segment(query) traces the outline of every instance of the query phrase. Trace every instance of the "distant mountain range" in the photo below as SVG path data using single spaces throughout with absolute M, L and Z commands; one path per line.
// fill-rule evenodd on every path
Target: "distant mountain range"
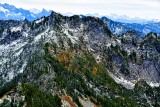
M 151 32 L 160 33 L 160 22 L 156 23 L 138 24 L 140 23 L 128 23 L 116 22 L 107 18 L 108 17 L 102 17 L 101 20 L 103 20 L 106 24 L 107 22 L 107 24 L 109 28 L 113 33 L 117 35 L 121 35 L 126 32 L 129 31 L 133 30 L 137 31 L 138 34 L 142 36 L 144 36 Z
M 144 36 L 151 32 L 158 33 L 160 33 L 160 22 L 157 21 L 159 20 L 151 20 L 149 21 L 144 19 L 136 18 L 130 18 L 126 16 L 120 16 L 113 14 L 109 16 L 103 17 L 102 17 L 98 14 L 88 14 L 84 15 L 80 15 L 83 16 L 95 16 L 99 18 L 104 21 L 104 22 L 108 24 L 109 29 L 111 30 L 113 34 L 120 35 L 128 31 L 135 30 L 139 35 Z M 22 20 L 26 19 L 30 21 L 33 21 L 38 19 L 44 16 L 49 16 L 51 14 L 51 10 L 46 10 L 44 9 L 40 11 L 41 10 L 33 9 L 27 10 L 20 8 L 16 8 L 15 6 L 7 4 L 0 4 L 0 20 Z M 67 13 L 62 15 L 69 16 L 73 16 L 73 14 L 71 13 Z
M 114 21 L 125 23 L 137 23 L 144 24 L 155 23 L 160 22 L 160 20 L 158 19 L 145 18 L 144 20 L 144 18 L 134 17 L 131 18 L 131 17 L 125 15 L 121 15 L 111 14 L 110 15 L 106 15 L 107 18 L 108 16 L 108 18 L 113 20 Z
M 24 20 L 25 18 L 30 21 L 36 20 L 37 19 L 43 16 L 47 16 L 50 15 L 51 11 L 49 9 L 49 11 L 44 9 L 40 11 L 36 9 L 27 10 L 20 8 L 16 8 L 15 6 L 7 4 L 0 4 L 0 20 L 11 20 L 9 19 L 14 20 Z

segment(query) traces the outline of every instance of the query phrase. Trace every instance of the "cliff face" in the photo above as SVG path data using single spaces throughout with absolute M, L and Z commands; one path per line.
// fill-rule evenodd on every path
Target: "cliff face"
M 0 21 L 0 75 L 1 91 L 0 95 L 3 96 L 7 93 L 11 99 L 15 99 L 14 101 L 10 101 L 6 104 L 19 104 L 21 101 L 22 105 L 26 104 L 29 106 L 39 104 L 41 105 L 40 101 L 43 99 L 47 107 L 48 101 L 50 104 L 54 104 L 78 106 L 92 105 L 103 106 L 124 106 L 128 107 L 133 105 L 138 106 L 159 106 L 159 92 L 158 88 L 160 81 L 160 56 L 159 52 L 160 40 L 160 35 L 151 33 L 144 37 L 139 36 L 136 31 L 129 31 L 120 36 L 113 35 L 106 24 L 100 19 L 92 17 L 84 17 L 78 16 L 66 17 L 53 12 L 50 16 L 39 19 L 33 22 L 26 21 Z M 30 90 L 34 91 L 35 95 L 30 93 Z M 31 98 L 33 98 L 34 102 L 29 102 Z M 26 97 L 22 100 L 19 99 L 24 96 Z M 45 96 L 45 101 L 42 96 Z M 51 103 L 52 100 L 56 102 Z M 152 88 L 151 86 L 157 86 Z

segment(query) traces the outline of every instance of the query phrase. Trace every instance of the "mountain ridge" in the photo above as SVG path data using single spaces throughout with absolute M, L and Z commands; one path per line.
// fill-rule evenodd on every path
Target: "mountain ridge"
M 77 15 L 69 17 L 62 15 L 58 13 L 52 12 L 50 16 L 44 17 L 31 22 L 26 20 L 22 21 L 16 21 L 12 20 L 6 21 L 0 21 L 1 25 L 0 34 L 0 71 L 1 78 L 0 97 L 7 95 L 10 100 L 2 101 L 2 106 L 9 105 L 36 106 L 42 106 L 65 105 L 85 106 L 89 107 L 89 105 L 100 106 L 104 107 L 108 106 L 117 107 L 135 107 L 146 106 L 150 107 L 155 106 L 159 106 L 159 85 L 157 85 L 160 81 L 159 71 L 160 65 L 160 53 L 159 49 L 160 43 L 160 35 L 155 33 L 150 33 L 145 37 L 138 36 L 136 31 L 129 31 L 120 36 L 115 35 L 109 30 L 109 26 L 100 19 L 98 18 L 87 16 L 82 17 Z M 154 87 L 150 87 L 147 83 L 157 83 Z
M 103 20 L 106 24 L 107 23 L 110 28 L 110 29 L 114 34 L 121 35 L 127 31 L 134 30 L 136 30 L 140 35 L 145 36 L 150 32 L 160 33 L 159 26 L 160 26 L 160 22 L 155 22 L 153 21 L 145 23 L 129 23 L 117 22 L 107 18 L 107 17 L 104 16 L 102 17 L 99 16 L 99 18 Z M 33 21 L 40 18 L 44 16 L 46 16 L 50 15 L 51 11 L 52 10 L 48 10 L 42 9 L 42 11 L 35 9 L 26 10 L 21 8 L 16 8 L 15 6 L 7 4 L 0 4 L 0 15 L 1 15 L 0 19 L 3 20 L 11 20 L 9 19 L 16 20 L 24 20 L 26 19 L 30 21 Z M 98 16 L 96 15 L 89 14 L 87 15 L 81 15 L 82 17 L 85 16 Z M 63 15 L 67 15 L 71 16 L 74 14 L 68 13 Z

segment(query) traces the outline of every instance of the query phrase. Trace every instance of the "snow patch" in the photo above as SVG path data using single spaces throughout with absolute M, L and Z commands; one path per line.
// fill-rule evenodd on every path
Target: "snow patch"
M 122 85 L 126 88 L 129 89 L 133 89 L 135 85 L 135 84 L 129 81 L 128 81 L 121 77 L 122 78 L 119 78 L 114 75 L 110 73 L 109 73 L 111 77 L 115 80 L 115 82 Z
M 0 104 L 4 103 L 3 102 L 2 98 L 1 100 L 0 98 Z
M 118 39 L 115 40 L 119 43 L 117 44 L 121 44 L 121 41 Z
M 19 73 L 23 73 L 24 70 L 27 64 L 27 62 L 25 61 L 20 71 L 19 72 Z
M 35 14 L 39 14 L 41 11 L 35 8 L 33 8 L 29 10 L 31 13 Z
M 10 12 L 10 13 L 5 14 L 5 18 L 6 16 L 9 20 L 11 16 L 11 18 L 14 17 L 20 17 L 24 19 L 24 15 L 23 17 L 22 15 L 19 11 L 19 13 Z
M 116 46 L 116 42 L 114 41 L 113 41 L 110 43 L 114 46 Z
M 110 47 L 111 45 L 111 43 L 107 43 L 106 46 L 106 47 Z
M 40 19 L 34 22 L 37 24 L 43 21 L 45 19 L 43 18 Z
M 20 49 L 19 51 L 15 53 L 15 56 L 18 56 L 22 53 L 23 49 Z
M 82 107 L 95 107 L 94 102 L 93 104 L 90 100 L 84 99 L 79 98 L 80 103 L 84 106 Z
M 9 12 L 9 10 L 4 8 L 0 6 L 0 11 L 5 12 L 3 13 L 8 12 Z
M 8 80 L 9 80 L 13 79 L 14 75 L 14 73 L 12 72 L 8 72 Z
M 23 29 L 20 27 L 12 27 L 11 30 L 11 32 L 15 32 L 20 31 Z
M 42 36 L 46 35 L 44 36 L 49 35 L 47 33 L 49 30 L 49 28 L 42 33 L 36 36 L 34 39 L 35 42 L 39 41 L 42 37 Z
M 160 83 L 147 82 L 147 84 L 148 84 L 152 87 L 159 87 L 160 85 Z
M 78 42 L 75 41 L 79 38 L 69 35 L 71 34 L 69 34 L 67 29 L 65 29 L 64 31 L 64 35 L 65 33 L 69 39 L 70 37 L 70 39 L 73 44 Z
M 124 79 L 124 78 L 121 77 L 119 78 L 114 75 L 110 73 L 109 73 L 111 77 L 115 80 L 115 82 L 122 85 L 128 89 L 133 89 L 135 85 L 135 84 L 129 81 Z M 159 87 L 160 85 L 160 83 L 147 82 L 148 85 L 152 87 Z
M 120 34 L 122 31 L 122 29 L 120 28 L 116 28 L 115 31 L 116 34 Z
M 23 33 L 23 37 L 28 37 L 28 33 L 24 32 Z
M 95 54 L 93 55 L 97 63 L 100 63 L 101 61 L 101 56 L 97 54 Z

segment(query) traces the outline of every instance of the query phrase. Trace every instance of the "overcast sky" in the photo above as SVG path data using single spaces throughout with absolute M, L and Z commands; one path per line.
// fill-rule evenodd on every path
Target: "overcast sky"
M 0 0 L 0 3 L 6 3 L 15 5 L 16 7 L 20 7 L 25 9 L 29 9 L 33 8 L 42 9 L 42 8 L 54 10 L 56 12 L 65 13 L 69 12 L 75 14 L 86 14 L 90 13 L 91 14 L 97 13 L 101 15 L 108 15 L 113 14 L 122 15 L 126 15 L 132 17 L 148 18 L 153 19 L 160 19 L 160 0 Z

